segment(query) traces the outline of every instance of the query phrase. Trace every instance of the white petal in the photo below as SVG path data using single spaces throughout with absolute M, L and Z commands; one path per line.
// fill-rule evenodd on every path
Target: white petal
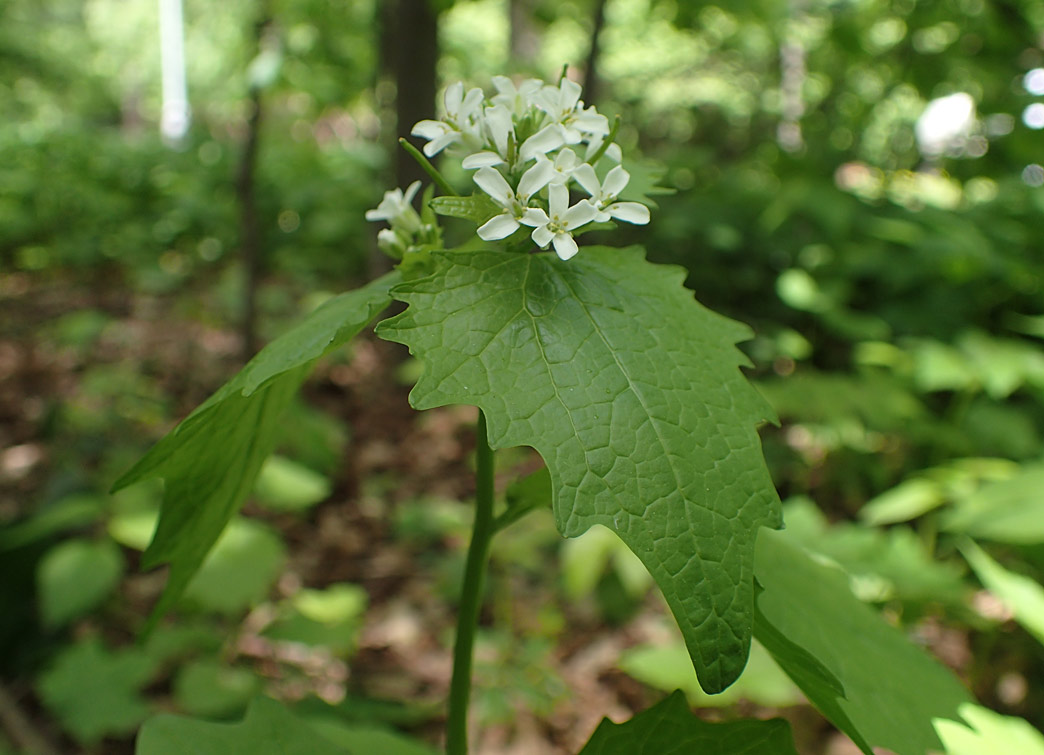
M 386 214 L 378 208 L 365 211 L 365 219 L 368 221 L 376 222 L 388 219 Z
M 540 208 L 528 208 L 519 220 L 521 224 L 533 227 L 545 226 L 549 223 L 550 219 L 546 213 Z
M 491 167 L 483 167 L 478 170 L 473 179 L 477 185 L 491 197 L 503 206 L 508 206 L 512 203 L 513 195 L 511 188 L 499 171 Z
M 556 149 L 564 144 L 562 136 L 553 124 L 543 128 L 524 141 L 520 149 L 520 155 L 523 161 L 527 161 L 539 155 Z
M 550 182 L 554 175 L 554 166 L 548 158 L 540 157 L 536 163 L 525 172 L 519 182 L 518 189 L 518 195 L 527 199 L 532 196 Z
M 569 230 L 573 230 L 594 220 L 599 214 L 599 210 L 587 200 L 583 200 L 567 210 L 561 217 L 563 227 Z
M 579 130 L 592 134 L 596 134 L 603 137 L 609 134 L 610 130 L 607 116 L 598 114 L 594 107 L 591 107 L 586 110 L 576 115 L 572 120 L 572 125 Z
M 509 213 L 505 212 L 492 218 L 478 228 L 477 233 L 480 238 L 487 241 L 503 239 L 510 235 L 519 228 L 519 224 Z
M 568 209 L 569 194 L 567 189 L 564 185 L 558 184 L 552 184 L 549 188 L 549 213 L 551 217 L 557 216 L 561 218 L 565 215 Z
M 599 197 L 601 194 L 601 186 L 594 169 L 590 164 L 583 163 L 573 171 L 572 176 L 582 187 L 585 191 L 593 197 Z
M 455 116 L 459 110 L 463 100 L 463 82 L 458 81 L 448 87 L 444 94 L 444 103 L 447 115 Z
M 574 108 L 579 100 L 582 89 L 580 85 L 566 78 L 561 81 L 560 87 L 558 104 L 563 111 L 568 111 Z
M 402 201 L 405 206 L 411 204 L 421 185 L 421 181 L 417 180 L 410 184 L 406 191 Z
M 608 197 L 613 197 L 618 196 L 623 189 L 627 186 L 630 178 L 629 173 L 621 166 L 617 165 L 612 168 L 606 176 L 603 186 L 603 196 Z
M 469 117 L 481 104 L 484 98 L 484 92 L 479 88 L 474 88 L 469 90 L 462 103 L 459 113 L 459 117 L 463 119 Z
M 555 235 L 548 229 L 546 225 L 542 225 L 535 228 L 530 236 L 536 244 L 542 248 L 546 248 L 549 243 L 551 242 Z
M 577 254 L 578 250 L 578 246 L 572 236 L 567 233 L 559 233 L 554 235 L 553 239 L 555 251 L 559 258 L 563 260 L 568 260 Z
M 415 124 L 410 134 L 416 136 L 429 140 L 434 139 L 446 133 L 451 130 L 448 125 L 440 121 L 430 120 L 423 120 Z
M 512 81 L 509 77 L 501 75 L 494 75 L 492 78 L 492 82 L 498 93 L 514 96 L 516 90 Z
M 502 105 L 497 105 L 485 109 L 484 114 L 486 124 L 497 150 L 502 155 L 506 155 L 509 137 L 513 130 L 513 120 L 510 111 Z
M 484 167 L 488 167 L 503 164 L 504 160 L 497 153 L 489 151 L 483 151 L 467 156 L 462 162 L 462 167 L 467 170 Z
M 619 145 L 614 142 L 607 149 L 604 155 L 617 163 L 622 162 L 622 151 Z
M 618 202 L 607 206 L 604 210 L 613 217 L 623 221 L 635 224 L 647 224 L 650 219 L 650 215 L 649 210 L 646 206 L 636 202 Z
M 426 156 L 431 157 L 439 153 L 446 147 L 460 139 L 460 132 L 450 131 L 440 136 L 439 136 L 426 144 L 423 149 L 423 152 Z

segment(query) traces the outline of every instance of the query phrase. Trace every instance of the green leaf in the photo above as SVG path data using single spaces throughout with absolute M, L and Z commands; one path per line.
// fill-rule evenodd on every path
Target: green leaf
M 757 541 L 756 576 L 763 589 L 756 598 L 755 636 L 823 714 L 869 755 L 874 747 L 884 747 L 900 755 L 923 755 L 927 751 L 942 748 L 932 724 L 934 718 L 958 719 L 958 707 L 972 698 L 952 674 L 851 594 L 846 576 L 839 570 L 817 563 L 807 552 L 791 543 L 785 533 L 763 532 Z
M 260 690 L 261 680 L 253 673 L 245 669 L 229 667 L 214 660 L 196 660 L 180 667 L 173 682 L 173 696 L 181 710 L 189 714 L 211 718 L 223 718 L 241 713 Z
M 481 225 L 492 217 L 501 213 L 504 210 L 485 194 L 477 193 L 470 196 L 442 196 L 433 198 L 429 205 L 437 214 L 441 215 L 466 219 Z
M 607 718 L 603 720 L 579 755 L 708 755 L 796 755 L 789 724 L 782 719 L 760 720 L 742 720 L 725 723 L 707 723 L 692 715 L 682 693 L 678 691 L 651 708 L 644 711 L 625 723 L 615 724 Z
M 77 539 L 63 542 L 48 550 L 38 566 L 37 579 L 41 620 L 46 628 L 56 629 L 85 614 L 102 602 L 116 587 L 124 571 L 124 560 L 119 548 L 109 539 L 94 542 Z
M 121 735 L 131 733 L 150 712 L 139 692 L 152 677 L 156 662 L 139 649 L 110 652 L 95 638 L 66 649 L 59 655 L 52 667 L 39 678 L 37 689 L 44 704 L 58 719 L 64 728 L 81 743 L 92 744 L 109 735 Z
M 551 478 L 546 466 L 510 483 L 505 492 L 505 502 L 508 508 L 496 518 L 494 525 L 495 531 L 499 531 L 522 518 L 533 510 L 551 507 L 552 495 Z
M 427 368 L 409 398 L 418 410 L 455 403 L 478 405 L 486 414 L 492 447 L 531 445 L 544 457 L 553 481 L 555 523 L 565 537 L 575 537 L 597 523 L 614 530 L 651 571 L 679 623 L 701 683 L 707 692 L 719 692 L 735 680 L 745 664 L 750 642 L 753 545 L 759 527 L 781 525 L 780 505 L 764 465 L 755 426 L 774 415 L 737 368 L 746 361 L 733 344 L 750 336 L 748 328 L 704 309 L 682 285 L 682 268 L 655 266 L 645 261 L 641 250 L 586 247 L 578 257 L 565 263 L 553 255 L 485 252 L 433 253 L 433 274 L 398 286 L 392 294 L 410 305 L 404 313 L 379 325 L 379 336 L 406 344 Z
M 301 464 L 282 456 L 272 455 L 266 459 L 262 466 L 256 483 L 255 492 L 260 503 L 267 508 L 277 511 L 300 511 L 305 510 L 319 503 L 330 495 L 331 487 L 329 480 L 324 476 Z
M 151 477 L 164 477 L 166 484 L 159 523 L 152 541 L 142 558 L 144 569 L 167 563 L 171 566 L 168 584 L 150 618 L 149 628 L 178 600 L 225 526 L 249 493 L 263 461 L 271 452 L 281 428 L 279 419 L 316 359 L 347 342 L 390 303 L 388 290 L 401 279 L 394 271 L 357 290 L 335 296 L 309 315 L 303 322 L 264 348 L 242 371 L 193 412 L 114 484 L 114 491 Z
M 1044 645 L 1044 587 L 1031 578 L 1007 570 L 993 559 L 972 541 L 967 540 L 959 545 L 962 553 L 984 586 L 1005 604 L 1017 621 L 1040 642 Z
M 945 719 L 936 720 L 935 725 L 939 737 L 944 743 L 947 755 L 1011 755 L 1015 753 L 1022 755 L 1044 755 L 1044 736 L 1026 721 L 1020 718 L 1001 715 L 981 706 L 968 703 L 960 706 L 960 713 L 968 725 Z
M 778 708 L 802 703 L 804 698 L 793 682 L 780 668 L 761 644 L 753 641 L 748 663 L 738 680 L 725 691 L 717 695 L 708 695 L 702 691 L 690 664 L 686 663 L 687 653 L 681 641 L 664 644 L 660 642 L 653 645 L 642 645 L 626 650 L 620 658 L 619 666 L 624 672 L 647 685 L 666 692 L 680 689 L 693 707 L 727 707 L 744 699 L 758 705 Z
M 166 714 L 155 716 L 146 721 L 138 734 L 135 755 L 227 755 L 231 753 L 249 753 L 253 755 L 345 755 L 348 751 L 331 743 L 277 702 L 260 696 L 252 702 L 242 722 L 231 724 L 214 723 Z
M 263 600 L 281 572 L 286 558 L 286 548 L 279 534 L 267 526 L 254 520 L 237 517 L 226 527 L 185 590 L 184 599 L 206 610 L 228 615 L 242 611 Z
M 914 478 L 905 481 L 868 502 L 859 511 L 860 518 L 868 524 L 877 526 L 908 521 L 918 517 L 942 505 L 945 501 L 944 491 L 941 485 L 935 481 L 921 478 Z
M 386 727 L 367 724 L 349 724 L 327 717 L 308 721 L 314 728 L 332 742 L 343 746 L 350 752 L 362 755 L 439 755 L 439 751 L 425 743 L 398 733 Z
M 1032 544 L 1044 542 L 1044 464 L 1024 465 L 1019 472 L 1009 479 L 989 482 L 956 503 L 943 520 L 942 527 L 947 531 L 967 534 L 973 537 L 1007 543 Z

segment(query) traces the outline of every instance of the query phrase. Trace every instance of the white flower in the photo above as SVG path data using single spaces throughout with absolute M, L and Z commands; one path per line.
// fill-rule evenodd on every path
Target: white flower
M 566 184 L 570 179 L 574 171 L 580 163 L 572 149 L 565 148 L 557 155 L 553 165 L 554 172 L 551 181 L 552 184 Z M 545 156 L 537 159 L 548 160 Z
M 582 90 L 580 85 L 564 77 L 558 87 L 547 86 L 533 99 L 536 107 L 545 112 L 559 132 L 565 144 L 576 144 L 581 142 L 584 134 L 605 137 L 610 131 L 608 120 L 605 116 L 598 114 L 593 106 L 585 109 L 579 98 Z
M 593 220 L 599 212 L 588 200 L 582 200 L 569 208 L 569 192 L 564 184 L 552 184 L 549 188 L 549 213 L 539 209 L 531 209 L 520 219 L 521 223 L 533 227 L 532 240 L 544 249 L 552 242 L 556 253 L 562 260 L 568 260 L 577 253 L 578 247 L 571 232 Z
M 494 103 L 503 105 L 510 111 L 519 116 L 523 116 L 528 109 L 533 105 L 533 97 L 543 89 L 545 83 L 538 79 L 526 79 L 517 88 L 510 78 L 503 76 L 492 76 L 492 82 L 498 93 L 491 99 Z
M 598 213 L 595 219 L 599 222 L 607 222 L 611 217 L 635 224 L 647 224 L 651 216 L 646 206 L 636 202 L 619 202 L 615 200 L 626 186 L 630 177 L 626 170 L 617 164 L 607 174 L 604 182 L 600 182 L 592 166 L 585 163 L 574 170 L 572 177 L 592 196 L 590 201 L 596 208 Z
M 366 211 L 365 218 L 369 221 L 386 221 L 392 225 L 399 225 L 412 232 L 421 230 L 420 219 L 411 203 L 421 185 L 421 181 L 415 181 L 407 189 L 405 194 L 398 188 L 385 192 L 383 199 L 376 209 Z
M 424 155 L 431 157 L 467 136 L 473 136 L 476 129 L 474 118 L 485 96 L 480 88 L 472 88 L 465 96 L 462 82 L 456 82 L 446 89 L 444 96 L 445 113 L 442 120 L 422 120 L 413 127 L 411 134 L 429 140 L 423 149 Z
M 398 233 L 391 229 L 386 228 L 379 231 L 377 235 L 377 240 L 378 248 L 395 259 L 402 259 L 407 249 L 407 244 Z
M 462 162 L 462 167 L 467 170 L 503 164 L 508 160 L 509 144 L 514 134 L 514 123 L 512 115 L 504 105 L 497 105 L 485 108 L 483 122 L 484 130 L 495 150 L 484 150 L 467 156 Z
M 535 212 L 544 213 L 527 206 L 532 196 L 551 181 L 554 171 L 553 166 L 549 160 L 543 160 L 531 167 L 520 179 L 517 190 L 513 190 L 504 177 L 499 171 L 491 167 L 479 168 L 474 177 L 475 183 L 495 201 L 504 208 L 504 212 L 495 216 L 480 227 L 477 232 L 480 238 L 487 241 L 505 238 L 513 233 L 525 219 Z

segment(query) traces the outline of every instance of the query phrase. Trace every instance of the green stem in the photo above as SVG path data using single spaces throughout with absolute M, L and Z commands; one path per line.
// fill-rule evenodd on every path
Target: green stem
M 494 469 L 493 452 L 488 442 L 485 416 L 480 409 L 476 434 L 476 509 L 472 537 L 468 552 L 459 608 L 447 720 L 447 755 L 466 755 L 468 750 L 467 731 L 467 717 L 471 683 L 473 647 L 482 601 L 482 593 L 490 543 L 493 533 L 493 473 Z
M 427 158 L 415 147 L 404 138 L 400 138 L 399 143 L 407 153 L 411 155 L 446 195 L 451 196 L 457 196 L 457 193 L 448 182 Z

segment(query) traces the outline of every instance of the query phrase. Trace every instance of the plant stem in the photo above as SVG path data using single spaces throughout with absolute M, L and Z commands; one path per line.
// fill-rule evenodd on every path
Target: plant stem
M 399 143 L 406 152 L 417 161 L 420 166 L 432 179 L 447 196 L 458 196 L 458 194 L 441 174 L 421 152 L 404 138 L 399 138 Z
M 494 533 L 493 518 L 493 496 L 494 465 L 493 452 L 488 442 L 485 416 L 480 409 L 476 434 L 476 509 L 472 535 L 468 551 L 459 607 L 447 720 L 447 755 L 466 755 L 468 748 L 467 714 L 470 694 L 473 647 L 481 607 L 483 586 L 490 542 Z

